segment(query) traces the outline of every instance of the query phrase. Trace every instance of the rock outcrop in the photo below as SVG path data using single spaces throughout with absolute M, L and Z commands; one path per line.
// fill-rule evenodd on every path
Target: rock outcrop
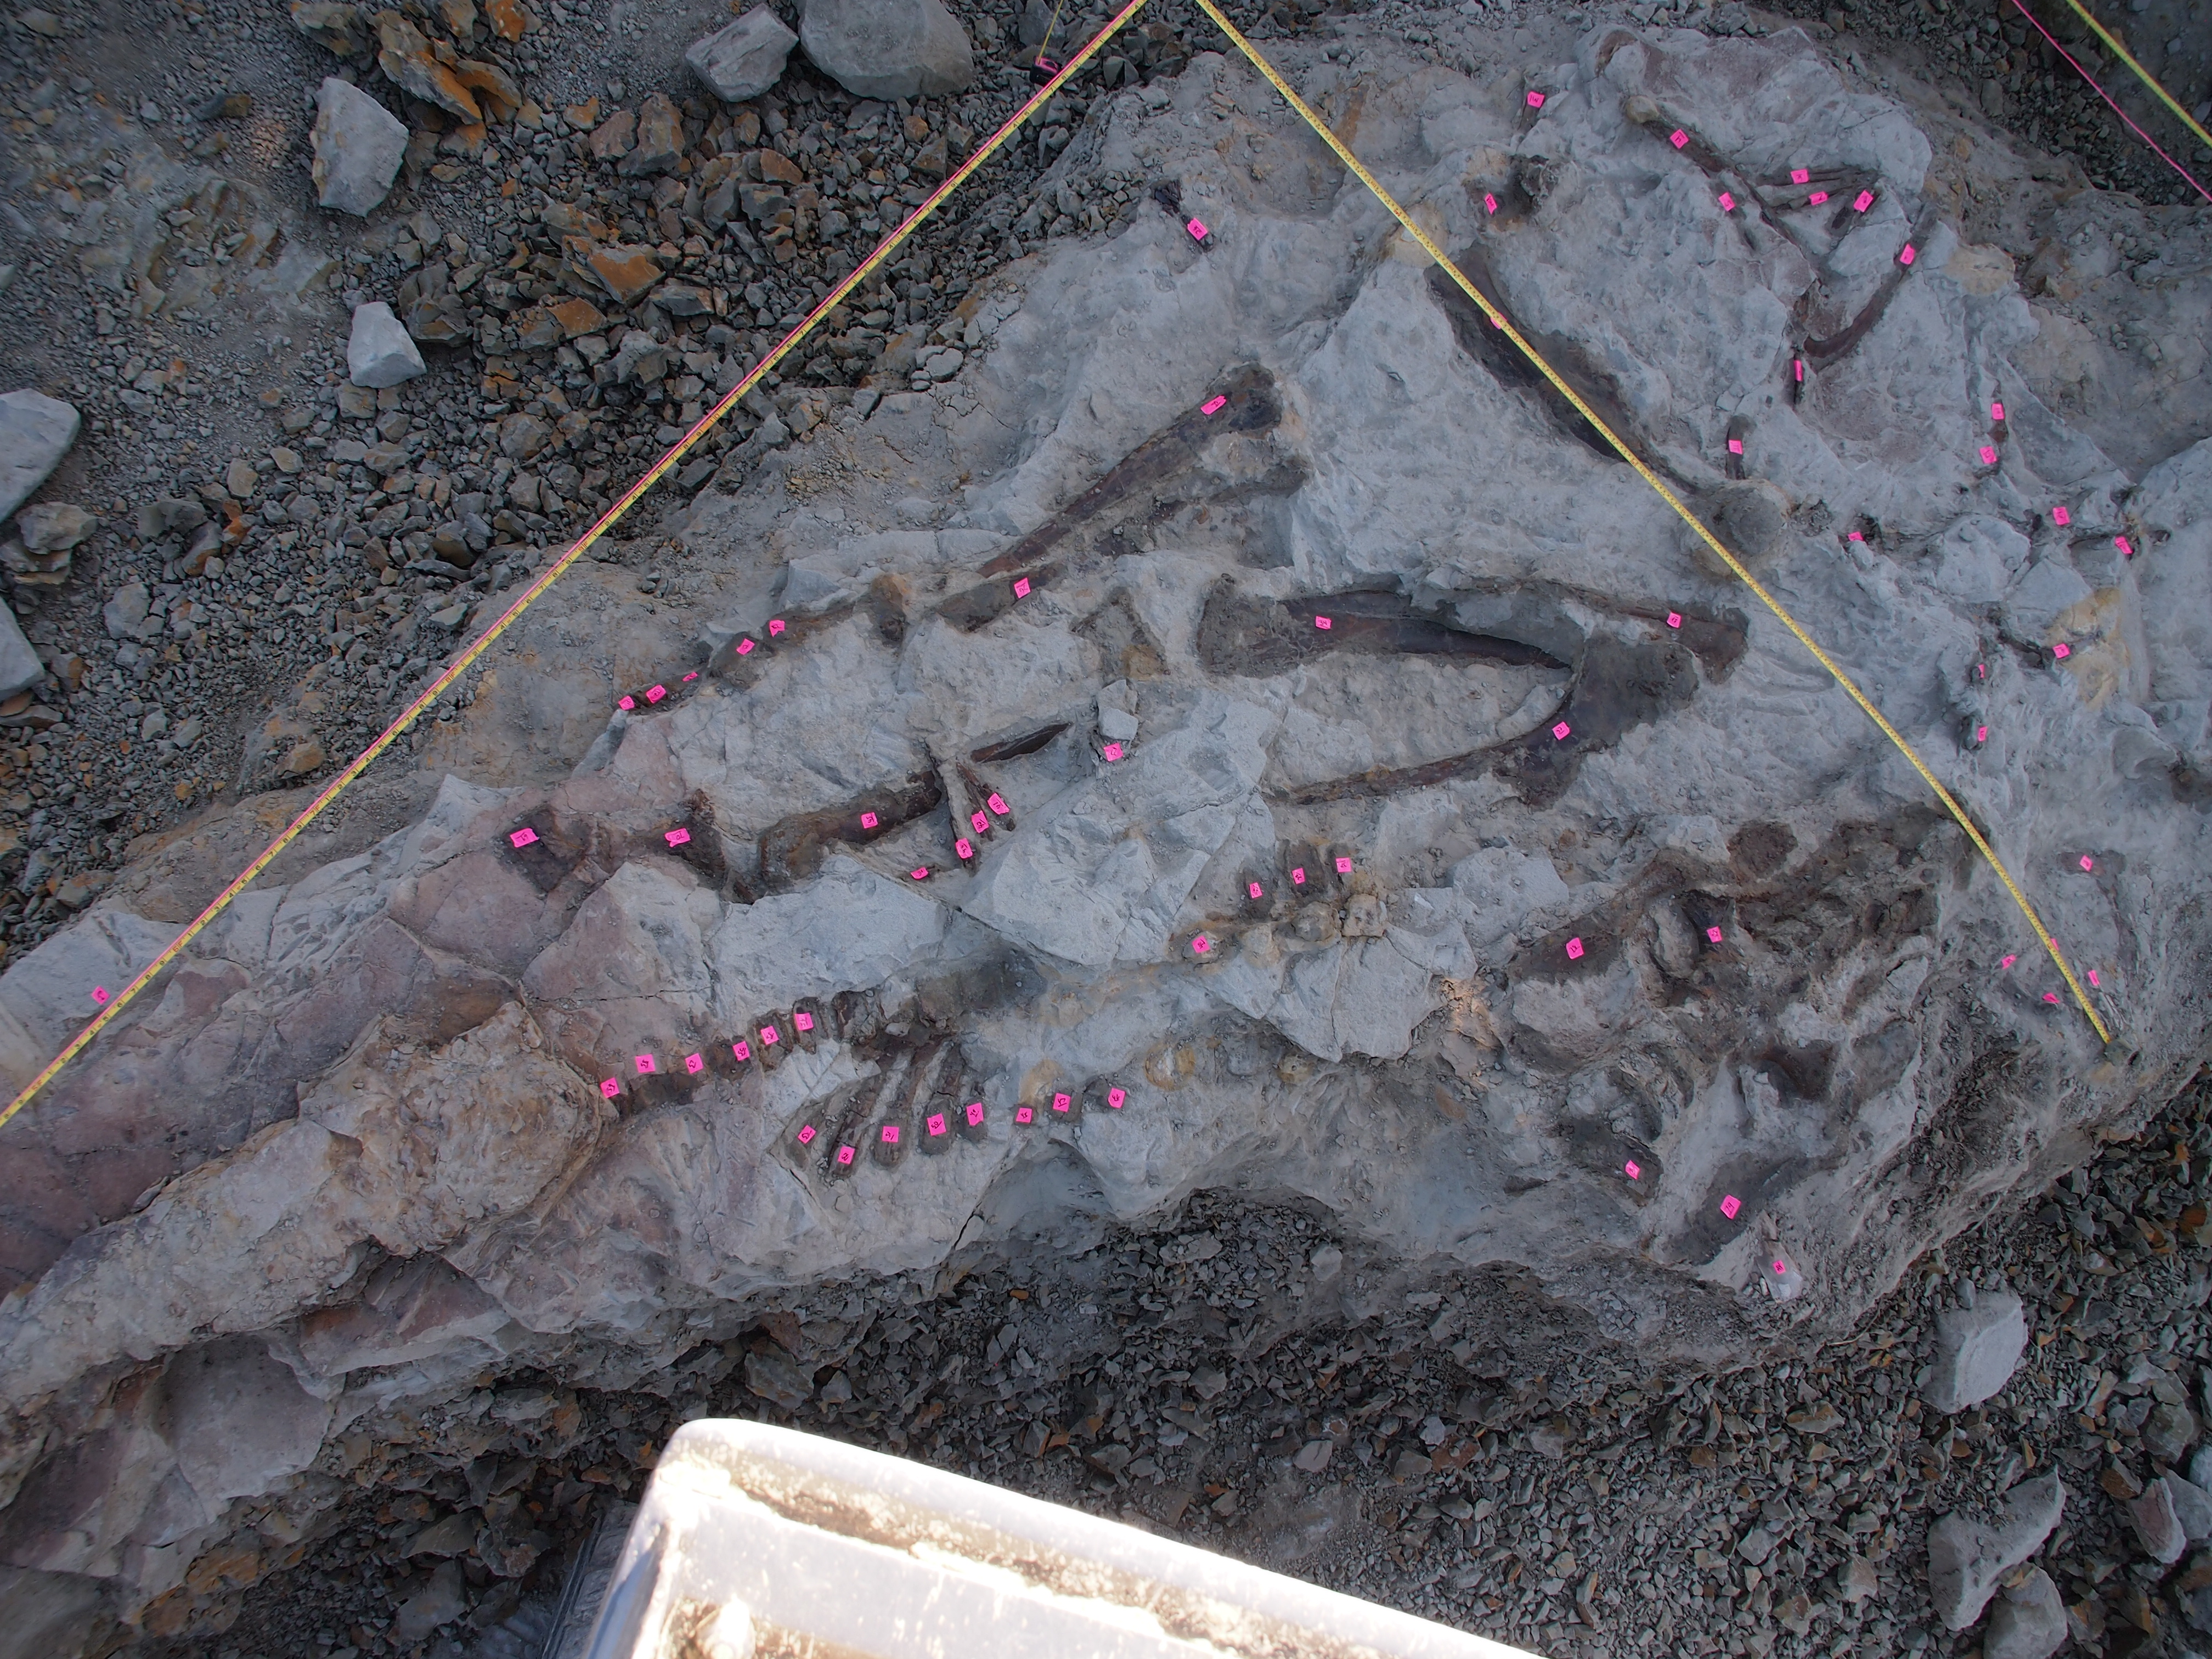
M 1255 78 L 1218 60 L 1102 102 L 1066 162 L 1156 179 L 1176 203 L 1109 241 L 1065 240 L 966 301 L 954 369 L 842 401 L 802 391 L 660 533 L 688 603 L 648 608 L 622 566 L 583 564 L 506 637 L 419 752 L 442 782 L 413 820 L 335 859 L 295 848 L 5 1133 L 0 1467 L 18 1486 L 0 1559 L 134 1606 L 168 1588 L 246 1486 L 297 1480 L 312 1440 L 510 1366 L 623 1380 L 738 1330 L 760 1297 L 798 1282 L 958 1270 L 993 1251 L 1078 1248 L 1107 1220 L 1142 1221 L 1198 1188 L 1249 1182 L 1316 1203 L 1410 1271 L 1522 1274 L 1583 1339 L 1710 1361 L 1832 1333 L 1996 1194 L 2067 1168 L 2094 1126 L 2142 1120 L 2204 1053 L 2207 445 L 2132 477 L 2039 399 L 2012 364 L 2029 321 L 1920 198 L 1928 143 L 1896 106 L 1844 89 L 1805 43 L 1600 29 L 1534 112 L 1517 90 L 1412 63 L 1384 82 L 1286 48 L 1310 98 L 1360 104 L 1358 143 L 1483 289 L 1688 501 L 1758 542 L 1765 578 L 1917 749 L 2003 853 L 2119 1036 L 2100 1042 L 2002 889 L 1911 769 L 1778 622 L 1700 564 L 1675 515 L 1499 339 Z M 250 801 L 161 848 L 0 981 L 6 1063 L 34 1067 L 246 861 L 280 811 Z M 2050 1478 L 2018 1486 L 2007 1524 L 1943 1523 L 1937 1601 L 1959 1628 L 2051 1530 L 2063 1495 Z M 1759 1289 L 1781 1250 L 1797 1295 Z M 387 310 L 379 352 L 414 350 Z
M 963 27 L 941 0 L 805 0 L 798 38 L 811 62 L 856 97 L 888 100 L 963 91 L 975 81 L 973 50 Z

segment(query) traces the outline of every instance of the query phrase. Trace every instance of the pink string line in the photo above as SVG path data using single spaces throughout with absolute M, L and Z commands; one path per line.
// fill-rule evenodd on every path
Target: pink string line
M 2130 129 L 2191 185 L 2209 203 L 2212 203 L 2212 194 L 2128 116 L 2124 111 L 2078 61 L 2064 49 L 2021 0 L 2013 0 L 2013 3 L 2043 38 L 2082 77 Z

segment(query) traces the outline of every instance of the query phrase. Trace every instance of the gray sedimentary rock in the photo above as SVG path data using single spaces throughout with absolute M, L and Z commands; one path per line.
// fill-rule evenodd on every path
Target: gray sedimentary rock
M 0 696 L 5 696 L 35 684 L 45 677 L 46 669 L 37 653 L 25 637 L 11 608 L 0 604 Z
M 386 197 L 404 159 L 408 141 L 408 128 L 368 94 L 336 76 L 325 78 L 318 92 L 318 115 L 313 129 L 311 175 L 320 205 L 365 217 Z
M 2177 1511 L 2173 1491 L 2164 1479 L 2152 1481 L 2139 1496 L 2126 1504 L 2127 1513 L 2144 1553 L 2160 1565 L 2172 1565 L 2185 1551 L 2188 1540 L 2185 1526 Z
M 2067 1639 L 2068 1626 L 2064 1605 L 2054 1583 L 2040 1567 L 2030 1569 L 2020 1583 L 2004 1589 L 1990 1615 L 1983 1650 L 1984 1659 L 2049 1659 Z
M 2057 1524 L 2065 1503 L 2065 1491 L 2055 1473 L 2015 1486 L 2006 1496 L 2004 1518 L 1994 1526 L 1977 1522 L 1957 1511 L 1942 1517 L 1929 1529 L 1929 1593 L 1936 1612 L 1949 1630 L 1964 1630 L 1978 1619 L 2006 1573 L 2033 1554 Z
M 74 442 L 82 422 L 73 405 L 25 388 L 0 395 L 0 521 L 8 519 L 52 473 Z
M 374 301 L 355 307 L 348 349 L 349 377 L 355 386 L 379 389 L 401 385 L 425 372 L 425 364 L 414 341 L 388 304 Z
M 2028 1333 L 2020 1297 L 2008 1291 L 1975 1292 L 1970 1285 L 1961 1287 L 1962 1304 L 1938 1314 L 1936 1346 L 1923 1399 L 1940 1415 L 1960 1412 L 1994 1395 L 2006 1385 L 2018 1364 Z
M 2185 1536 L 2191 1543 L 2202 1543 L 2212 1538 L 2212 1494 L 2191 1480 L 2169 1470 L 2160 1480 L 2167 1489 L 2169 1501 Z
M 781 76 L 790 51 L 799 40 L 766 6 L 756 6 L 727 25 L 697 41 L 684 54 L 685 61 L 700 79 L 721 99 L 733 102 L 756 97 L 771 88 Z
M 798 38 L 813 63 L 854 95 L 881 100 L 964 91 L 975 78 L 972 49 L 964 28 L 941 0 L 805 0 Z

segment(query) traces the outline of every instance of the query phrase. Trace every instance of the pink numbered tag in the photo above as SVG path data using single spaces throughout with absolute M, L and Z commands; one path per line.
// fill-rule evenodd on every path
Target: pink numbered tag
M 780 1034 L 774 1024 L 759 1028 L 759 1036 L 763 1048 L 773 1046 L 780 1041 Z
M 1261 884 L 1255 881 L 1248 882 L 1248 897 L 1255 900 L 1261 898 L 1264 895 Z
M 92 1000 L 99 1006 L 105 1006 L 110 999 L 111 994 L 103 987 L 95 987 L 91 993 Z
M 703 1070 L 705 1063 L 702 1054 L 695 1053 L 685 1057 L 684 1063 L 687 1073 L 696 1075 Z
M 599 1086 L 603 1097 L 611 1099 L 619 1096 L 621 1086 L 617 1079 L 609 1078 L 603 1080 Z
M 1791 170 L 1790 179 L 1793 184 L 1802 185 L 1809 182 L 1809 170 L 1802 168 Z
M 1191 947 L 1195 954 L 1202 957 L 1207 954 L 1212 947 L 1212 942 L 1202 933 L 1193 938 Z
M 2090 855 L 2083 854 L 2079 860 L 2080 867 L 2086 872 L 2093 871 L 2094 866 L 2093 859 Z
M 1678 128 L 1669 135 L 1669 141 L 1672 145 L 1679 149 L 1685 148 L 1688 141 L 1686 131 Z
M 872 811 L 864 811 L 860 816 L 860 822 L 863 829 L 873 829 L 878 826 L 879 821 L 878 814 Z
M 648 689 L 646 694 L 646 699 L 648 704 L 655 704 L 665 698 L 668 694 L 665 686 L 657 684 Z
M 898 1125 L 886 1124 L 881 1127 L 881 1139 L 884 1145 L 896 1145 L 900 1141 L 901 1133 Z
M 1639 1165 L 1632 1160 L 1625 1162 L 1624 1171 L 1632 1181 L 1639 1179 L 1641 1172 Z
M 949 1126 L 945 1115 L 940 1112 L 930 1115 L 926 1121 L 927 1133 L 933 1137 L 942 1136 L 948 1133 Z
M 1849 532 L 1847 538 L 1848 541 L 1863 543 L 1864 539 L 1863 534 L 1856 531 Z
M 982 811 L 971 812 L 970 820 L 971 828 L 977 835 L 987 834 L 990 828 L 989 820 Z
M 1026 597 L 1030 591 L 1030 584 L 1028 578 L 1024 577 L 1016 580 L 1012 586 L 1012 592 L 1017 599 Z
M 752 1057 L 750 1043 L 744 1040 L 737 1040 L 732 1043 L 732 1052 L 735 1059 L 741 1063 L 749 1061 Z
M 987 805 L 992 812 L 1000 817 L 1008 816 L 1010 810 L 999 793 L 994 793 L 987 796 Z
M 1315 624 L 1317 629 L 1326 631 L 1330 630 L 1333 625 L 1331 618 L 1324 616 L 1316 616 L 1315 620 Z
M 2005 420 L 2004 406 L 2001 402 L 1992 401 L 1990 407 L 1990 416 L 1993 422 L 2002 422 Z
M 1874 193 L 1869 191 L 1863 191 L 1853 203 L 1853 210 L 1863 213 L 1872 204 L 1875 199 Z
M 1118 1110 L 1122 1109 L 1126 1103 L 1127 1096 L 1125 1091 L 1118 1087 L 1109 1089 L 1106 1098 L 1106 1103 L 1109 1109 Z
M 1494 216 L 1498 210 L 1498 203 L 1493 194 L 1486 192 L 1483 200 L 1486 213 Z
M 1986 665 L 1983 663 L 1977 663 L 1975 670 L 1977 679 L 1986 679 Z
M 1201 405 L 1201 413 L 1210 416 L 1217 412 L 1226 404 L 1227 399 L 1225 396 L 1218 395 Z
M 848 1167 L 854 1163 L 856 1156 L 856 1148 L 849 1146 L 840 1146 L 836 1152 L 834 1162 L 841 1167 Z
M 973 843 L 963 837 L 956 839 L 956 855 L 963 861 L 974 856 Z
M 1552 733 L 1556 740 L 1565 740 L 1571 733 L 1571 728 L 1568 722 L 1561 720 L 1552 728 Z
M 984 1122 L 985 1109 L 983 1103 L 977 1101 L 969 1103 L 964 1108 L 965 1119 L 969 1127 L 980 1127 Z
M 1808 198 L 1808 205 L 1818 205 L 1825 203 L 1829 198 L 1829 193 L 1824 191 L 1812 192 Z
M 519 849 L 536 842 L 538 838 L 534 830 L 526 826 L 511 833 L 509 838 L 512 846 Z
M 1732 1194 L 1723 1196 L 1719 1207 L 1725 1217 L 1732 1221 L 1739 1214 L 1741 1207 L 1741 1200 Z
M 2100 988 L 2100 982 L 2097 970 L 2092 969 L 2087 971 L 2087 976 L 2093 988 Z
M 2061 642 L 2053 647 L 2055 658 L 2064 659 L 2071 656 L 2071 647 L 2068 643 Z
M 1071 1111 L 1073 1103 L 1070 1095 L 1056 1092 L 1052 1097 L 1051 1109 L 1057 1114 L 1066 1115 Z
M 787 623 L 782 618 L 773 618 L 767 624 L 769 633 L 771 638 L 779 636 L 787 630 Z
M 2046 1004 L 2056 1006 L 2059 1004 L 2060 999 L 2055 992 L 2047 992 L 2044 994 L 2043 1000 Z
M 683 676 L 680 683 L 687 684 L 699 678 L 697 671 L 691 671 Z
M 1666 617 L 1666 625 L 1671 629 L 1679 629 L 1682 624 L 1681 613 L 1671 611 Z
M 1566 956 L 1571 960 L 1579 959 L 1585 952 L 1585 946 L 1583 940 L 1578 937 L 1573 937 L 1567 941 L 1565 948 Z
M 2063 527 L 2070 523 L 2070 513 L 2065 506 L 2062 505 L 2053 507 L 2052 519 L 2055 525 Z
M 802 1033 L 812 1030 L 816 1024 L 811 1014 L 801 1009 L 794 1013 L 793 1020 L 795 1030 Z
M 1984 465 L 1995 465 L 1998 459 L 1997 452 L 1993 447 L 1983 446 L 1979 451 L 1980 459 Z
M 818 1132 L 815 1125 L 811 1124 L 802 1125 L 796 1138 L 802 1146 L 808 1146 L 817 1138 Z
M 1035 1122 L 1035 1112 L 1033 1107 L 1024 1104 L 1017 1107 L 1013 1115 L 1015 1122 L 1019 1125 L 1026 1126 Z
M 1527 95 L 1527 104 L 1529 108 L 1540 109 L 1545 102 L 1545 94 L 1537 91 L 1531 91 Z
M 926 880 L 931 872 L 927 866 L 922 866 L 915 868 L 909 872 L 910 878 L 917 881 Z
M 1987 742 L 1988 727 L 1984 725 L 1977 726 L 1975 740 L 1978 744 Z
M 756 641 L 749 638 L 742 638 L 738 645 L 736 653 L 741 657 L 750 653 L 755 647 Z
M 635 1059 L 635 1070 L 641 1074 L 652 1074 L 657 1073 L 657 1066 L 653 1056 L 650 1053 L 637 1054 Z
M 2123 554 L 2124 557 L 2132 557 L 2133 550 L 2129 538 L 2123 535 L 2114 537 L 2114 545 Z
M 1723 930 L 1717 927 L 1709 927 L 1705 933 L 1709 942 L 1717 945 L 1723 943 Z
M 1335 860 L 1335 871 L 1340 875 L 1348 875 L 1352 872 L 1353 866 L 1352 859 L 1346 856 L 1340 856 Z
M 1783 1258 L 1776 1257 L 1771 1262 L 1771 1271 L 1778 1276 L 1784 1276 L 1788 1271 L 1786 1261 Z
M 1196 241 L 1204 241 L 1210 233 L 1202 222 L 1194 217 L 1186 222 L 1186 230 Z
M 1793 359 L 1793 372 L 1795 381 L 1802 386 L 1805 378 L 1804 364 L 1802 358 Z
M 1734 455 L 1741 456 L 1745 452 L 1742 440 L 1735 438 L 1727 440 L 1727 447 L 1729 453 Z
M 630 696 L 625 696 L 618 701 L 617 708 L 626 711 L 633 710 L 635 706 L 635 699 Z
M 1731 193 L 1723 191 L 1718 197 L 1718 202 L 1724 212 L 1733 211 L 1735 204 Z
M 2002 958 L 2000 964 L 2001 970 L 2008 970 L 2017 959 L 2016 954 L 2008 954 Z
M 1293 868 L 1290 875 L 1294 885 L 1304 885 L 1306 880 L 1306 872 L 1304 866 Z
M 665 840 L 672 848 L 679 847 L 688 844 L 691 838 L 688 829 L 679 828 L 665 833 Z
M 1909 266 L 1914 263 L 1917 252 L 1911 244 L 1908 243 L 1903 248 L 1899 256 L 1899 263 L 1903 265 Z
M 1103 758 L 1109 763 L 1117 761 L 1122 757 L 1123 751 L 1122 745 L 1116 741 L 1104 745 L 1103 750 Z

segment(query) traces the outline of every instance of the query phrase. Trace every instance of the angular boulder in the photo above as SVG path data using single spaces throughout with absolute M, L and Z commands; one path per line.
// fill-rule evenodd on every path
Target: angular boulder
M 388 304 L 375 301 L 356 307 L 348 348 L 349 378 L 355 386 L 374 389 L 393 387 L 425 373 L 426 365 L 410 335 Z
M 811 60 L 855 96 L 885 100 L 963 92 L 975 80 L 974 52 L 963 27 L 940 0 L 809 0 L 802 13 L 799 39 Z
M 2016 1584 L 2005 1589 L 1990 1616 L 1983 1650 L 1984 1659 L 2049 1659 L 2067 1639 L 2068 1624 L 2064 1606 L 2054 1583 L 2041 1568 L 2033 1568 Z
M 1962 1305 L 1939 1312 L 1936 1322 L 1936 1351 L 1923 1400 L 1939 1414 L 1948 1415 L 1977 1405 L 2002 1390 L 2017 1366 L 2027 1338 L 2027 1328 L 2020 1297 L 2009 1291 L 1974 1292 L 1970 1285 L 1961 1290 Z
M 43 663 L 23 634 L 10 608 L 0 605 L 0 697 L 7 696 L 38 684 L 46 674 Z
M 265 1343 L 252 1339 L 229 1339 L 185 1352 L 172 1361 L 164 1377 L 170 1418 L 169 1436 L 181 1473 L 212 1514 L 231 1498 L 260 1493 L 313 1462 L 331 1420 L 333 1407 L 304 1391 L 289 1369 L 270 1356 Z
M 1956 1512 L 1942 1516 L 1929 1530 L 1929 1594 L 1936 1611 L 1950 1631 L 1966 1630 L 1979 1616 L 2007 1573 L 2034 1553 L 2057 1525 L 2063 1508 L 2066 1492 L 2055 1473 L 2014 1486 L 2006 1496 L 2004 1520 L 1991 1526 Z
M 409 137 L 407 127 L 368 93 L 335 76 L 325 78 L 317 94 L 318 115 L 313 129 L 311 173 L 319 205 L 364 217 L 386 198 L 404 159 Z
M 81 427 L 81 417 L 73 405 L 27 388 L 0 395 L 0 520 L 10 516 L 43 483 L 70 447 Z
M 724 27 L 698 40 L 685 52 L 684 61 L 704 84 L 723 100 L 735 102 L 756 97 L 772 88 L 783 73 L 790 51 L 799 40 L 766 6 L 757 6 Z

